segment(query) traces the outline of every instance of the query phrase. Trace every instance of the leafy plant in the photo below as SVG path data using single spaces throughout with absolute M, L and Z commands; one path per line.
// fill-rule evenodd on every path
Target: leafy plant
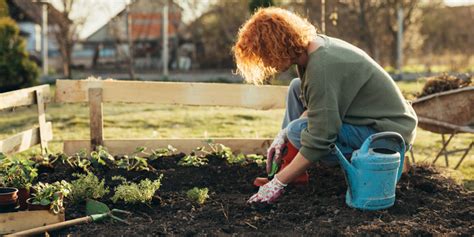
M 202 156 L 197 155 L 194 153 L 192 153 L 192 154 L 184 156 L 178 163 L 178 165 L 183 166 L 193 166 L 198 167 L 203 166 L 208 164 L 208 159 Z
M 248 154 L 246 157 L 257 164 L 259 166 L 264 166 L 266 163 L 266 159 L 263 155 L 253 154 Z
M 134 204 L 139 203 L 149 203 L 152 199 L 155 192 L 160 188 L 163 175 L 161 174 L 156 180 L 152 181 L 148 179 L 141 180 L 140 183 L 129 182 L 124 178 L 120 176 L 114 176 L 111 180 L 121 180 L 122 184 L 116 187 L 114 195 L 111 199 L 115 204 L 118 200 L 122 200 L 126 203 L 130 203 Z
M 60 181 L 51 184 L 40 182 L 32 187 L 36 191 L 32 195 L 31 202 L 32 204 L 43 205 L 45 206 L 50 205 L 50 209 L 57 215 L 63 208 L 63 197 L 67 197 L 71 190 L 71 184 L 64 180 Z
M 90 172 L 91 161 L 88 157 L 88 155 L 86 151 L 84 150 L 82 150 L 67 158 L 66 161 L 69 165 L 70 167 L 75 168 L 81 169 L 86 172 Z
M 103 179 L 100 181 L 98 177 L 91 173 L 86 174 L 88 175 L 80 174 L 72 174 L 79 179 L 71 181 L 71 190 L 69 199 L 74 203 L 78 203 L 83 201 L 87 199 L 98 199 L 109 193 L 109 188 L 105 187 L 105 183 Z
M 9 186 L 17 188 L 29 188 L 37 176 L 38 175 L 37 170 L 34 166 L 35 162 L 27 159 L 13 158 L 7 158 L 3 153 L 0 157 L 0 183 L 4 186 Z
M 149 154 L 149 158 L 150 160 L 154 160 L 160 157 L 169 156 L 171 156 L 177 153 L 178 151 L 177 149 L 170 145 L 168 145 L 167 148 L 160 148 L 153 150 L 151 154 Z
M 67 163 L 71 167 L 77 169 L 81 169 L 87 173 L 92 172 L 92 169 L 97 169 L 101 166 L 111 167 L 115 166 L 115 158 L 110 154 L 108 152 L 104 147 L 98 146 L 96 150 L 91 152 L 89 154 L 84 150 L 82 150 L 69 157 L 62 159 L 63 163 Z
M 209 192 L 208 188 L 201 188 L 194 187 L 194 188 L 187 191 L 186 194 L 188 199 L 201 205 L 204 204 L 207 199 L 208 197 L 209 199 L 208 190 Z
M 125 155 L 116 161 L 116 166 L 119 168 L 125 169 L 128 171 L 134 170 L 136 171 L 140 171 L 145 170 L 149 171 L 150 169 L 154 170 L 154 168 L 148 165 L 148 159 L 144 157 L 138 156 L 139 153 L 145 154 L 146 147 L 138 147 L 135 152 L 129 155 Z
M 91 166 L 95 168 L 99 168 L 99 166 L 106 166 L 110 167 L 114 165 L 115 160 L 113 156 L 102 146 L 98 146 L 94 152 L 93 150 L 90 154 L 90 156 Z

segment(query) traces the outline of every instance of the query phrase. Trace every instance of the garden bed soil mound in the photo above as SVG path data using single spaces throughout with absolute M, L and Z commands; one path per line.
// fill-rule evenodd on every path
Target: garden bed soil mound
M 110 236 L 179 235 L 230 235 L 269 236 L 320 235 L 324 236 L 339 235 L 354 236 L 370 234 L 376 235 L 398 234 L 407 235 L 460 234 L 470 236 L 474 235 L 474 194 L 465 190 L 430 167 L 415 167 L 400 180 L 397 190 L 397 200 L 391 209 L 380 211 L 361 211 L 350 208 L 345 204 L 346 185 L 342 171 L 337 167 L 316 166 L 310 169 L 310 184 L 306 187 L 290 187 L 274 206 L 247 206 L 246 201 L 258 188 L 251 186 L 254 178 L 264 173 L 264 168 L 251 164 L 243 166 L 227 164 L 217 158 L 211 159 L 212 165 L 201 167 L 184 167 L 175 165 L 180 157 L 169 157 L 151 164 L 157 168 L 157 172 L 127 172 L 123 170 L 109 170 L 97 175 L 106 179 L 112 191 L 117 182 L 111 181 L 111 177 L 119 174 L 134 182 L 146 178 L 155 178 L 164 173 L 162 186 L 150 206 L 144 205 L 128 205 L 110 202 L 107 197 L 102 200 L 112 207 L 132 211 L 133 215 L 127 218 L 131 225 L 109 221 L 76 226 L 49 234 L 58 235 Z M 187 200 L 185 192 L 194 187 L 209 187 L 210 197 L 204 205 L 195 204 Z M 67 219 L 77 218 L 85 215 L 85 207 L 68 204 Z M 41 175 L 42 181 L 48 181 L 50 177 L 71 179 L 70 173 L 49 175 Z

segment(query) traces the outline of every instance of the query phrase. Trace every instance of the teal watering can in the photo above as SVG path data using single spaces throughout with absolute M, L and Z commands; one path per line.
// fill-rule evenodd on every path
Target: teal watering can
M 353 152 L 351 162 L 347 160 L 335 144 L 331 144 L 330 148 L 333 154 L 337 156 L 338 160 L 344 171 L 348 188 L 346 194 L 346 204 L 354 208 L 365 210 L 378 210 L 388 208 L 394 205 L 396 185 L 402 174 L 405 149 L 405 142 L 401 135 L 395 132 L 380 132 L 372 135 L 366 139 L 360 149 Z

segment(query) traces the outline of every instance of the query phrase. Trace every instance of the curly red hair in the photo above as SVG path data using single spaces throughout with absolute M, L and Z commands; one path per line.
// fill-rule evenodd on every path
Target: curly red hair
M 240 29 L 237 37 L 237 41 L 233 48 L 234 55 L 237 66 L 237 72 L 244 77 L 247 82 L 251 82 L 255 84 L 262 84 L 264 80 L 275 74 L 288 68 L 301 54 L 305 52 L 309 42 L 316 37 L 316 28 L 305 19 L 287 10 L 274 7 L 259 9 L 251 18 L 246 21 Z

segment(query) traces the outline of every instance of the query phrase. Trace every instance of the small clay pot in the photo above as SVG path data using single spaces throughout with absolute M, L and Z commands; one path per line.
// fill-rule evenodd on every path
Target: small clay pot
M 0 189 L 0 213 L 13 212 L 18 211 L 19 207 L 18 202 L 18 197 L 17 192 L 18 194 L 18 189 L 15 188 L 3 187 L 1 188 Z
M 6 205 L 14 203 L 17 203 L 18 199 L 18 189 L 9 187 L 3 187 L 1 188 L 0 189 L 0 205 Z
M 28 200 L 27 198 L 26 204 L 27 202 L 28 209 L 29 211 L 38 210 L 50 210 L 51 206 L 52 205 L 48 205 L 34 204 L 32 202 L 33 198 L 29 198 Z
M 20 207 L 20 210 L 26 210 L 28 206 L 26 202 L 30 197 L 30 189 L 24 188 L 19 188 L 18 195 L 18 199 Z

